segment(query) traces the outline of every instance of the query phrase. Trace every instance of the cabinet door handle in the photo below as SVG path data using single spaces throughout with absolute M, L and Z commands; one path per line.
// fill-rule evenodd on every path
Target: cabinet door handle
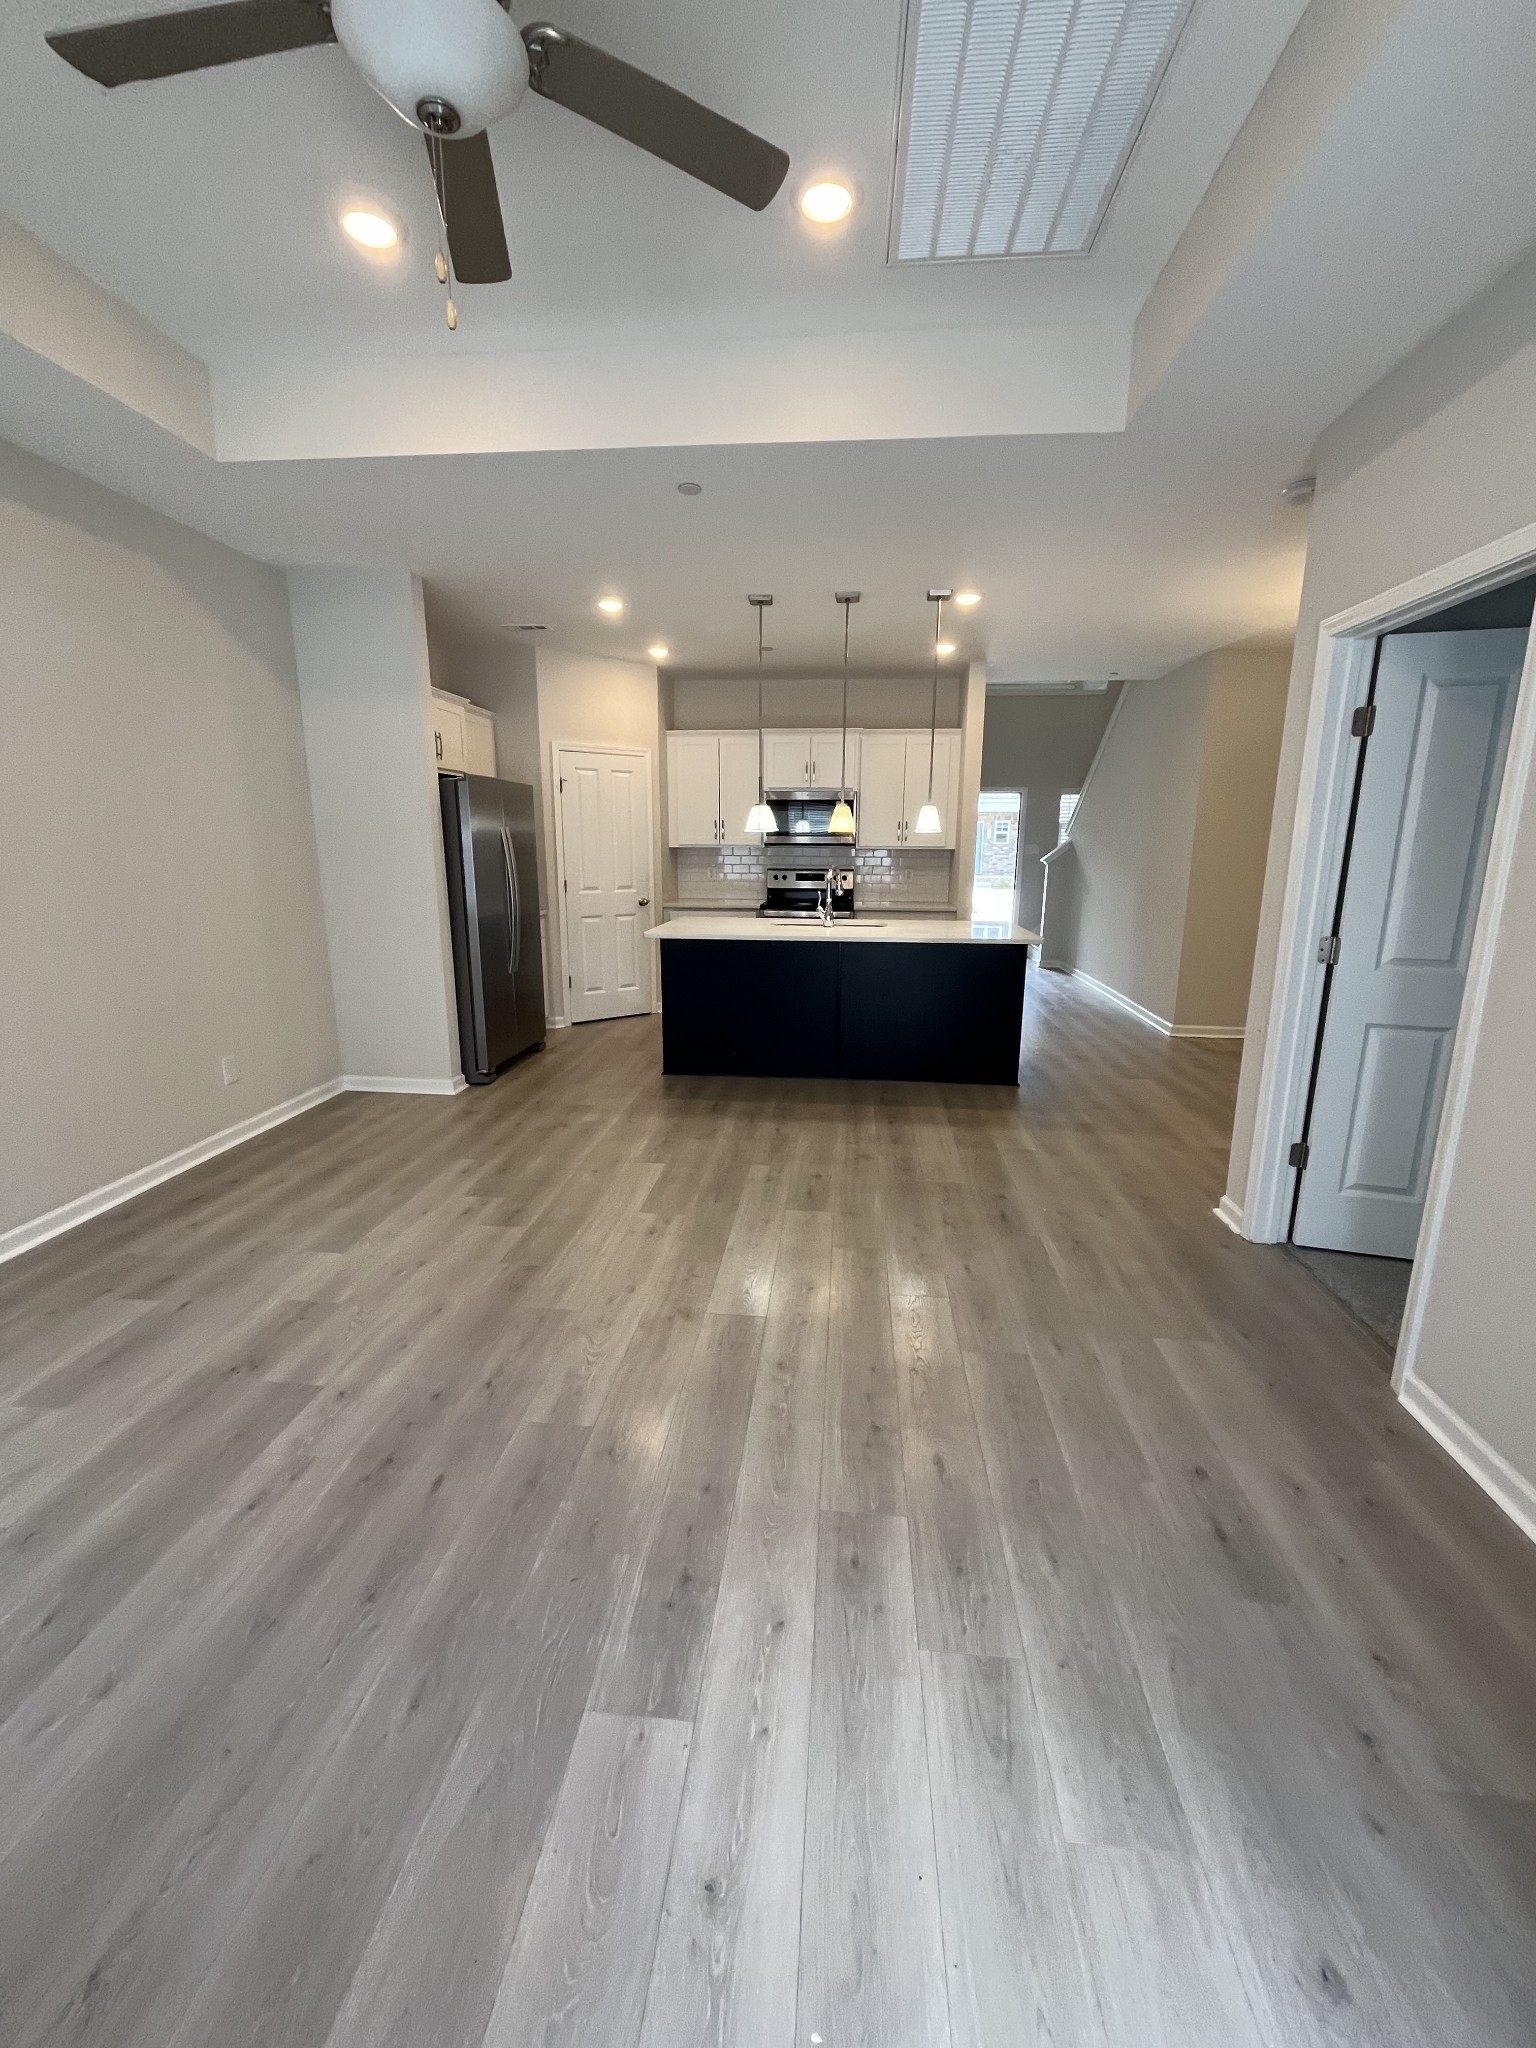
M 443 755 L 442 737 L 440 732 L 434 731 L 434 736 L 436 759 L 441 762 Z

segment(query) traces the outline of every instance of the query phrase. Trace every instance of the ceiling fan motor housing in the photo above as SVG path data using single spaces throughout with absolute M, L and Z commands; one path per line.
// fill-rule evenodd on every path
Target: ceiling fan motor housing
M 522 38 L 500 0 L 331 0 L 331 19 L 337 38 L 369 83 L 402 117 L 420 129 L 425 125 L 418 110 L 425 103 L 440 103 L 458 115 L 457 139 L 482 131 L 514 110 L 528 86 L 528 57 Z

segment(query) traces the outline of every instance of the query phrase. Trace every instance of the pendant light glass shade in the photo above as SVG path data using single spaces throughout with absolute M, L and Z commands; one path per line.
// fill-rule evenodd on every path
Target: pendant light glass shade
M 943 829 L 938 808 L 932 801 L 925 801 L 920 808 L 912 828 L 914 836 L 938 836 L 942 834 Z
M 851 837 L 855 829 L 854 816 L 851 807 L 844 796 L 840 796 L 834 806 L 828 821 L 828 832 L 833 835 Z
M 753 804 L 749 810 L 744 828 L 747 834 L 767 834 L 775 829 L 774 815 L 770 807 L 762 800 Z

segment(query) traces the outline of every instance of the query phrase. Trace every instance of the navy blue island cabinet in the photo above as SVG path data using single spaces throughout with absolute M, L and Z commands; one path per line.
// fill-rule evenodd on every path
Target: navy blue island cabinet
M 1017 1085 L 1029 933 L 931 921 L 832 928 L 755 925 L 751 918 L 722 916 L 675 922 L 655 929 L 661 944 L 663 1063 L 667 1075 L 810 1077 Z

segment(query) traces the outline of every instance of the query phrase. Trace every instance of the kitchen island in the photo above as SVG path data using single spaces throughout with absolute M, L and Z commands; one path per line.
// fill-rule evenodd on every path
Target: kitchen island
M 661 944 L 663 1067 L 667 1074 L 848 1078 L 1017 1085 L 1025 970 L 1032 931 L 946 918 L 854 918 L 825 924 L 725 913 L 672 920 L 649 931 Z

